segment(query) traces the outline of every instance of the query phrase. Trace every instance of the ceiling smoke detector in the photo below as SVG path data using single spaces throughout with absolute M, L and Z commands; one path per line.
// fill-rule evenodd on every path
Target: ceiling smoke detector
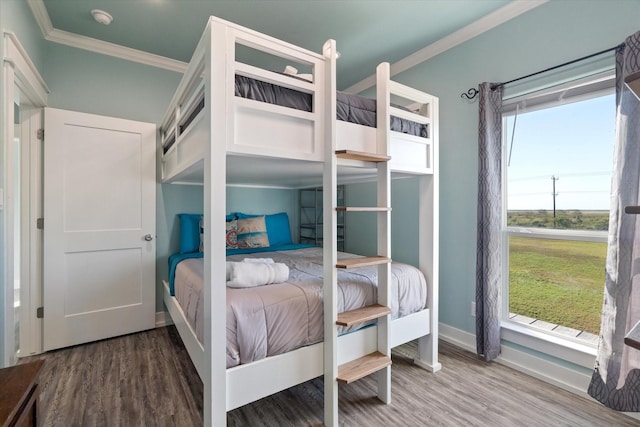
M 108 13 L 102 10 L 98 9 L 93 9 L 91 12 L 95 21 L 99 23 L 104 25 L 108 25 L 113 21 L 113 17 Z

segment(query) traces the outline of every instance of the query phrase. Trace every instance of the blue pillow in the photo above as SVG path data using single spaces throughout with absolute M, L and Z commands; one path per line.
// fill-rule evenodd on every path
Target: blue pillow
M 266 215 L 265 219 L 270 245 L 275 246 L 287 244 L 291 244 L 292 240 L 288 216 L 286 212 L 283 212 L 271 215 Z
M 202 217 L 202 214 L 183 214 L 178 214 L 180 225 L 180 254 L 199 252 L 200 250 L 201 239 L 200 234 L 200 221 Z M 226 222 L 235 219 L 235 214 L 226 215 Z
M 200 243 L 200 226 L 199 228 L 201 214 L 178 214 L 180 225 L 180 253 L 183 254 L 197 252 L 199 251 Z
M 265 220 L 270 246 L 275 246 L 287 244 L 291 244 L 292 240 L 288 215 L 285 211 L 277 214 L 265 215 Z M 254 215 L 238 212 L 236 215 L 238 219 L 251 218 L 263 215 Z

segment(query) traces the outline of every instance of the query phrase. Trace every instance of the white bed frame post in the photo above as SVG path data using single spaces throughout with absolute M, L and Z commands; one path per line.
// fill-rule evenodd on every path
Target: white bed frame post
M 336 211 L 337 199 L 337 159 L 335 155 L 336 145 L 336 67 L 337 53 L 335 40 L 328 40 L 323 47 L 323 54 L 326 59 L 324 76 L 325 82 L 324 131 L 323 198 L 323 268 L 324 280 L 323 284 L 324 312 L 324 425 L 329 426 L 338 426 L 338 385 L 337 381 L 338 369 L 338 333 L 336 324 L 337 318 L 337 273 L 336 269 L 337 259 L 337 215 Z
M 441 369 L 441 365 L 438 361 L 438 323 L 439 285 L 439 138 L 439 99 L 433 96 L 429 104 L 431 119 L 429 127 L 429 134 L 432 144 L 432 156 L 431 160 L 432 174 L 428 175 L 421 175 L 419 179 L 419 267 L 427 279 L 427 298 L 430 309 L 430 318 L 431 330 L 430 334 L 422 337 L 418 341 L 418 356 L 413 362 L 417 365 L 434 373 Z
M 229 50 L 227 39 L 227 27 L 216 20 L 210 20 L 207 28 L 204 45 L 205 51 L 205 117 L 210 125 L 209 133 L 210 137 L 206 144 L 204 159 L 204 339 L 205 354 L 203 382 L 204 386 L 204 426 L 226 426 L 226 293 L 225 278 L 226 264 L 225 231 L 223 227 L 225 223 L 226 205 L 225 195 L 226 184 L 227 105 L 229 101 L 225 89 L 228 85 L 225 80 L 234 78 L 228 74 L 229 61 L 234 61 L 234 49 Z
M 388 84 L 390 77 L 390 68 L 389 63 L 382 63 L 376 68 L 377 84 L 377 111 L 376 154 L 390 156 L 390 89 Z M 377 213 L 377 255 L 391 258 L 391 213 L 388 209 Z M 387 208 L 391 206 L 390 174 L 390 162 L 378 162 L 377 167 L 377 206 L 381 208 Z M 386 263 L 378 266 L 378 304 L 389 307 L 391 300 L 391 292 L 389 284 L 391 283 L 391 263 Z M 378 319 L 377 328 L 377 351 L 391 358 L 390 325 L 391 318 L 389 314 Z M 391 364 L 376 373 L 378 386 L 378 398 L 386 404 L 391 404 Z

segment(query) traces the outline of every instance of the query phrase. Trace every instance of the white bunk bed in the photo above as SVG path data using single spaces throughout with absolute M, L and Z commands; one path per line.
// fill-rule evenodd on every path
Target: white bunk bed
M 325 335 L 325 342 L 307 346 L 279 355 L 226 369 L 226 319 L 225 272 L 224 221 L 226 210 L 224 194 L 227 184 L 237 183 L 269 185 L 272 179 L 289 179 L 292 188 L 332 181 L 330 170 L 339 167 L 339 178 L 371 172 L 373 165 L 359 160 L 337 160 L 333 154 L 335 149 L 377 153 L 379 138 L 388 138 L 392 172 L 420 175 L 419 214 L 419 267 L 427 279 L 427 309 L 390 322 L 390 347 L 419 338 L 417 365 L 434 372 L 440 369 L 438 361 L 438 180 L 437 171 L 438 145 L 438 98 L 390 81 L 388 63 L 378 67 L 378 117 L 395 116 L 427 125 L 428 134 L 426 138 L 336 120 L 335 41 L 326 42 L 322 54 L 317 54 L 217 18 L 211 17 L 161 126 L 162 183 L 202 183 L 204 187 L 204 344 L 198 341 L 181 308 L 165 284 L 164 301 L 204 384 L 205 425 L 225 425 L 227 411 L 290 387 L 336 370 L 336 366 L 376 350 L 377 327 L 371 327 L 337 337 Z M 234 75 L 242 75 L 312 95 L 312 111 L 308 112 L 238 97 L 234 93 Z M 243 63 L 236 59 L 236 46 L 250 47 L 311 69 L 311 82 Z M 325 424 L 337 425 L 337 401 L 335 396 L 325 396 Z M 335 237 L 328 233 L 325 238 L 325 247 L 334 247 L 325 251 L 325 263 L 335 259 Z M 411 111 L 390 106 L 392 93 L 412 102 Z M 327 307 L 334 305 L 335 296 L 325 290 L 325 325 L 331 313 Z M 251 168 L 242 167 L 249 157 Z M 324 366 L 329 359 L 334 366 Z

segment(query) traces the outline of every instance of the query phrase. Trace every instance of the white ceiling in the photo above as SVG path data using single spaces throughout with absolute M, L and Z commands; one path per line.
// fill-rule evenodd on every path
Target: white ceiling
M 380 61 L 394 63 L 428 46 L 436 46 L 431 55 L 453 46 L 543 2 L 539 0 L 529 1 L 487 0 L 146 0 L 28 0 L 47 39 L 68 44 L 91 45 L 86 39 L 78 39 L 78 35 L 132 49 L 183 62 L 188 61 L 204 28 L 208 16 L 213 15 L 317 52 L 328 38 L 335 39 L 342 56 L 338 62 L 338 88 L 345 89 L 372 75 Z M 96 23 L 89 12 L 95 8 L 105 10 L 113 16 L 113 24 L 106 26 Z M 128 55 L 134 59 L 145 56 L 130 51 Z

